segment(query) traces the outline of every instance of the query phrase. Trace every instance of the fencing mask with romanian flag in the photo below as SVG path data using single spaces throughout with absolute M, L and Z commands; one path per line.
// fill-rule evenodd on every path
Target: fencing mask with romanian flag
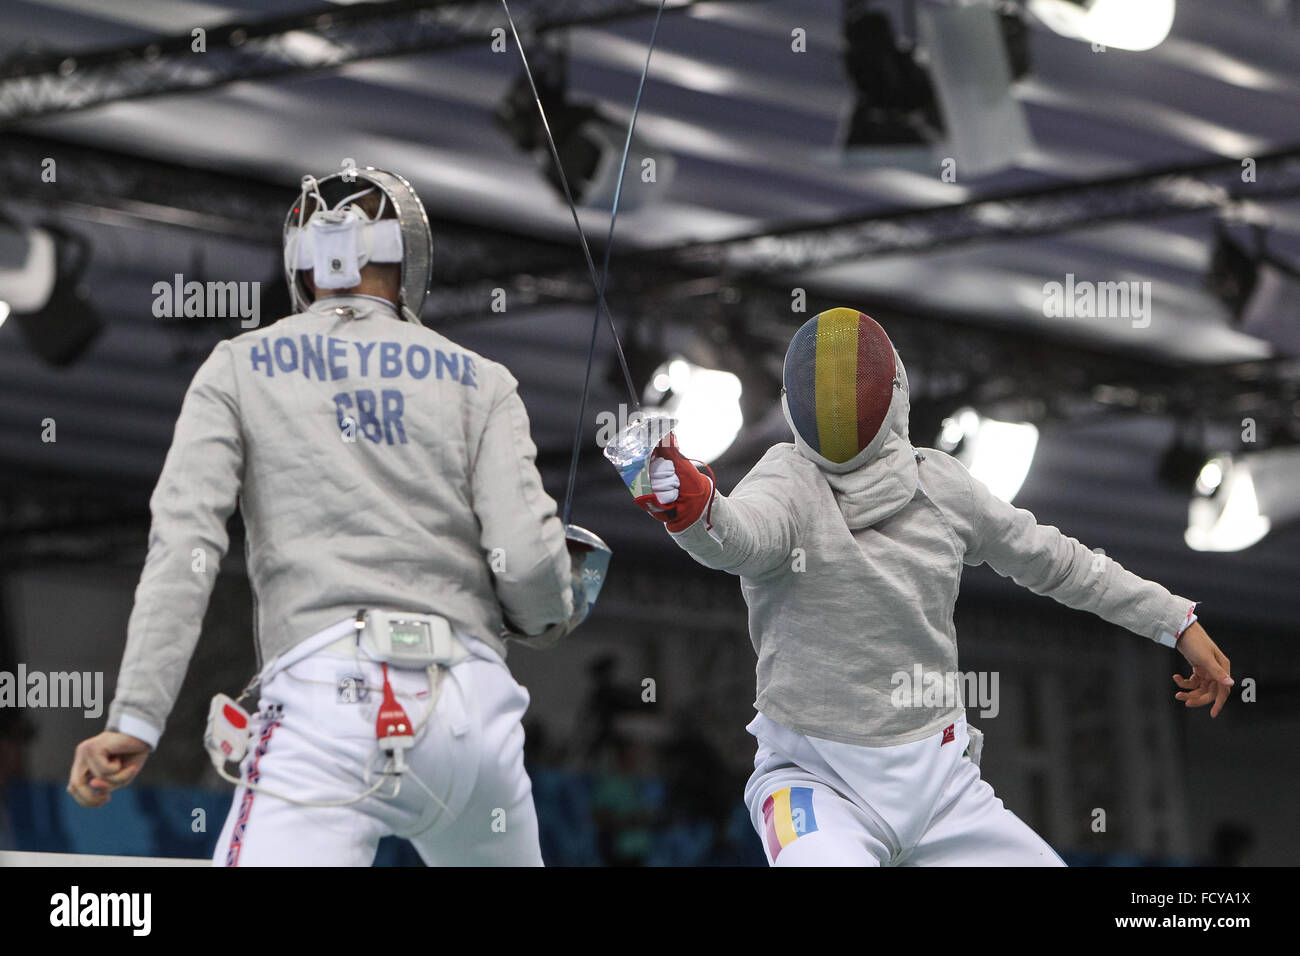
M 900 424 L 906 438 L 907 386 L 904 369 L 884 329 L 870 317 L 852 308 L 836 308 L 821 313 L 808 320 L 793 336 L 786 355 L 783 372 L 782 406 L 800 452 L 826 470 L 836 474 L 852 471 L 880 455 L 891 428 Z

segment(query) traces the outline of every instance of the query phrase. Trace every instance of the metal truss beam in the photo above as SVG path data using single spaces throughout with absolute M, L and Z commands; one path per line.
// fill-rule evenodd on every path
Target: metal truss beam
M 876 299 L 871 308 L 894 317 L 890 332 L 931 371 L 975 384 L 969 398 L 994 403 L 1016 396 L 1051 403 L 1066 397 L 1097 409 L 1212 417 L 1248 414 L 1293 430 L 1299 427 L 1300 363 L 1287 362 L 1195 370 L 1173 368 L 1156 357 L 1122 356 L 1020 333 L 1017 348 L 1008 350 L 1005 334 L 981 326 L 970 316 L 917 315 L 907 304 Z M 294 188 L 20 134 L 6 136 L 0 155 L 0 195 L 83 212 L 107 209 L 142 219 L 260 242 L 272 258 L 279 246 L 283 209 Z M 594 292 L 573 243 L 548 241 L 441 219 L 433 224 L 439 275 L 422 317 L 433 325 L 445 327 L 486 316 L 499 290 L 504 291 L 510 316 L 520 317 L 533 307 L 568 303 L 594 307 Z M 729 258 L 718 264 L 686 247 L 622 252 L 611 272 L 610 300 L 617 318 L 642 322 L 688 313 L 711 325 L 734 326 L 739 338 L 781 349 L 793 325 L 774 321 L 771 329 L 756 329 L 752 321 L 732 322 L 733 315 L 789 315 L 789 291 L 779 272 L 736 268 Z M 1131 204 L 1106 200 L 1101 183 L 966 204 L 955 211 L 958 227 L 935 231 L 935 243 L 973 240 L 964 224 L 993 221 L 987 239 L 1020 235 L 1004 216 L 1021 215 L 1037 234 L 1131 216 L 1139 204 L 1150 215 L 1187 211 L 1187 195 L 1220 204 L 1239 198 L 1277 198 L 1300 166 L 1300 152 L 1258 158 L 1258 182 L 1230 189 L 1222 180 L 1230 163 L 1128 178 L 1119 185 Z M 1100 220 L 1050 215 L 1068 201 L 1081 207 L 1097 201 Z M 940 226 L 943 209 L 896 215 L 895 221 L 915 215 L 932 228 Z M 43 184 L 39 171 L 46 156 L 58 161 L 58 181 Z M 1150 197 L 1170 197 L 1170 179 L 1195 184 L 1160 207 Z M 786 256 L 782 268 L 809 268 L 805 258 Z M 974 215 L 971 207 L 996 208 L 1004 218 Z M 743 250 L 762 240 L 749 236 L 735 241 Z M 821 304 L 811 282 L 809 310 Z M 706 244 L 725 253 L 729 243 Z M 1034 382 L 1053 384 L 1040 394 Z
M 671 272 L 684 282 L 712 276 L 767 278 L 809 272 L 844 262 L 899 253 L 919 254 L 976 242 L 1041 237 L 1115 222 L 1142 221 L 1300 196 L 1300 146 L 1254 158 L 1254 182 L 1243 182 L 1241 161 L 1220 160 L 1077 184 L 1064 184 L 933 208 L 901 210 L 777 228 L 724 240 L 617 253 L 617 276 L 661 278 Z M 0 150 L 0 188 L 27 199 L 102 206 L 172 224 L 278 245 L 283 205 L 294 185 L 284 187 L 22 134 L 9 134 Z M 470 226 L 441 223 L 435 239 L 447 268 L 440 270 L 439 284 L 448 287 L 479 282 L 488 277 L 525 298 L 552 289 L 581 287 L 585 279 L 574 256 L 563 254 L 564 245 Z M 57 183 L 41 182 L 41 163 L 53 157 L 61 168 Z
M 53 207 L 82 207 L 88 210 L 108 210 L 149 222 L 278 246 L 284 215 L 295 194 L 295 185 L 287 182 L 283 188 L 248 177 L 236 176 L 38 136 L 9 132 L 0 141 L 0 198 L 18 199 Z
M 0 126 L 45 115 L 81 110 L 121 100 L 214 88 L 230 82 L 328 70 L 359 60 L 433 52 L 489 41 L 506 23 L 500 3 L 493 0 L 393 0 L 389 2 L 325 6 L 300 14 L 246 23 L 230 23 L 205 29 L 203 51 L 195 52 L 196 40 L 190 28 L 145 43 L 86 52 L 22 53 L 0 66 Z M 524 36 L 574 26 L 591 25 L 653 13 L 656 5 L 648 0 L 514 0 L 510 10 Z M 673 0 L 671 10 L 686 9 L 703 0 Z
M 1140 221 L 1223 208 L 1238 202 L 1266 201 L 1300 196 L 1300 149 L 1297 145 L 1252 159 L 1252 181 L 1243 181 L 1245 160 L 1217 160 L 1119 176 L 1077 184 L 1060 184 L 937 207 L 866 213 L 836 220 L 798 223 L 719 241 L 687 244 L 663 251 L 679 265 L 710 273 L 757 274 L 806 272 L 864 258 L 903 253 L 918 254 L 972 242 L 1036 237 L 1121 221 Z
M 14 199 L 95 217 L 105 210 L 141 221 L 232 238 L 278 251 L 285 212 L 297 193 L 298 183 L 277 184 L 250 177 L 231 175 L 23 133 L 9 133 L 0 144 L 0 199 Z M 499 276 L 498 286 L 517 274 L 528 276 L 560 271 L 580 258 L 574 246 L 434 217 L 434 257 L 439 264 L 437 283 L 455 288 Z M 55 180 L 47 183 L 41 175 L 47 160 L 54 161 Z M 591 287 L 585 271 L 573 281 Z
M 779 227 L 728 239 L 617 253 L 611 282 L 632 293 L 654 290 L 673 277 L 680 283 L 718 276 L 730 281 L 767 284 L 848 262 L 894 254 L 925 254 L 970 243 L 1033 238 L 1119 222 L 1143 222 L 1186 214 L 1225 211 L 1239 204 L 1262 203 L 1300 196 L 1300 146 L 1253 158 L 1252 181 L 1244 182 L 1242 160 L 1219 160 L 1119 176 L 1093 182 L 1061 184 L 932 208 L 899 210 Z M 508 294 L 526 301 L 543 301 L 548 289 L 581 288 L 582 271 L 576 267 L 540 275 L 521 268 L 503 281 Z M 483 301 L 484 291 L 457 290 L 433 306 L 446 318 L 456 317 L 460 302 Z

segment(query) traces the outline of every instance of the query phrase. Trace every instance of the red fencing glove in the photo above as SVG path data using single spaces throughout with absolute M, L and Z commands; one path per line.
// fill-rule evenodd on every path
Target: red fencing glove
M 665 522 L 669 531 L 676 532 L 684 531 L 710 509 L 714 485 L 712 478 L 702 473 L 681 453 L 672 434 L 655 448 L 649 465 L 652 493 L 635 499 L 637 505 L 657 519 Z

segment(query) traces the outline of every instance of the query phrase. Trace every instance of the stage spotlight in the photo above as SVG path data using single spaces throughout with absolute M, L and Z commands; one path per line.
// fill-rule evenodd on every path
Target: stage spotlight
M 1193 550 L 1222 552 L 1243 550 L 1257 543 L 1272 529 L 1300 517 L 1300 498 L 1294 491 L 1300 484 L 1300 447 L 1284 447 L 1240 455 L 1220 454 L 1206 462 L 1198 476 L 1189 508 L 1185 541 Z
M 1300 483 L 1300 448 L 1288 447 L 1241 455 L 1222 454 L 1207 461 L 1196 481 L 1196 488 L 1187 511 L 1187 533 L 1183 537 L 1189 548 L 1199 551 L 1240 551 L 1256 543 L 1278 525 L 1300 518 L 1300 499 L 1294 491 Z
M 80 287 L 89 259 L 89 244 L 82 238 L 51 225 L 25 231 L 11 223 L 0 223 L 0 295 L 31 349 L 50 365 L 63 366 L 76 361 L 99 333 L 102 325 L 88 297 Z
M 711 463 L 723 454 L 734 442 L 744 422 L 741 406 L 742 384 L 736 375 L 727 371 L 705 368 L 694 364 L 681 357 L 675 357 L 654 371 L 642 399 L 647 410 L 653 409 L 676 418 L 679 423 L 675 430 L 678 441 L 686 454 L 706 463 Z
M 17 223 L 0 219 L 0 296 L 8 305 L 10 311 L 20 313 L 37 311 L 48 302 L 54 289 L 57 276 L 57 251 L 54 237 L 44 229 L 26 229 Z
M 1024 24 L 984 5 L 950 6 L 926 5 L 919 18 L 920 34 L 948 133 L 950 155 L 965 175 L 982 175 L 1002 169 L 1033 149 L 1034 143 L 1022 105 L 1014 94 L 1014 81 L 1028 66 L 1028 54 L 1021 35 L 1020 49 L 1015 49 L 1014 24 Z
M 917 14 L 905 7 L 904 37 L 896 35 L 888 15 L 859 0 L 845 5 L 843 25 L 845 45 L 844 66 L 855 92 L 854 104 L 840 138 L 843 160 L 853 164 L 888 165 L 932 171 L 940 159 L 955 161 L 965 175 L 981 175 L 1003 169 L 1034 146 L 1022 106 L 1013 93 L 1014 81 L 1029 69 L 1024 23 L 1017 14 L 982 5 L 924 5 Z
M 988 418 L 967 407 L 957 411 L 943 422 L 937 444 L 938 448 L 953 455 L 999 499 L 1010 502 L 1019 491 L 1030 469 L 1038 440 L 1038 429 L 1032 424 L 1000 421 Z
M 618 173 L 626 137 L 626 123 L 607 118 L 595 105 L 571 99 L 567 87 L 567 68 L 562 51 L 551 51 L 538 59 L 535 77 L 540 98 L 547 115 L 561 165 L 577 205 L 611 210 L 618 185 Z M 496 122 L 520 149 L 533 153 L 543 175 L 559 195 L 564 191 L 549 150 L 527 77 L 521 73 L 496 111 Z M 633 134 L 620 204 L 622 209 L 634 209 L 662 196 L 676 169 L 674 156 Z
M 889 16 L 862 3 L 847 3 L 845 7 L 843 32 L 845 42 L 844 67 L 853 85 L 856 98 L 842 141 L 845 148 L 929 144 L 937 141 L 944 135 L 944 126 L 933 84 L 927 71 L 917 62 L 912 42 L 897 41 Z
M 1144 51 L 1158 46 L 1170 33 L 1176 10 L 1176 0 L 1028 0 L 1028 10 L 1056 33 L 1074 39 L 1123 50 Z
M 626 132 L 621 124 L 598 115 L 581 123 L 557 146 L 577 202 L 583 206 L 608 210 L 613 208 Z M 630 144 L 628 165 L 624 177 L 620 205 L 623 210 L 637 209 L 666 194 L 664 189 L 675 174 L 676 160 L 672 155 L 651 145 L 635 133 Z M 558 177 L 553 176 L 553 165 L 548 158 L 546 169 L 552 176 L 553 185 L 558 188 Z M 653 179 L 642 178 L 653 174 Z
M 1233 237 L 1221 222 L 1215 228 L 1215 242 L 1204 284 L 1207 289 L 1228 306 L 1239 329 L 1270 343 L 1283 355 L 1300 355 L 1300 326 L 1297 322 L 1300 298 L 1300 266 L 1284 261 L 1269 251 L 1267 230 L 1256 224 L 1251 229 L 1253 238 L 1249 245 Z

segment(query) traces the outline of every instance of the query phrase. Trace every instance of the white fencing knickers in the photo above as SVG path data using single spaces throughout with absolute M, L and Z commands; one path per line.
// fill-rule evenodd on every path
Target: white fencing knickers
M 922 741 L 886 747 L 863 747 L 798 734 L 760 714 L 748 728 L 759 740 L 754 772 L 745 789 L 746 804 L 771 866 L 1064 866 L 1063 862 L 1043 839 L 1008 809 L 981 778 L 978 766 L 963 754 L 969 742 L 965 717 Z
M 394 695 L 418 729 L 396 799 L 389 799 L 395 777 L 389 777 L 378 792 L 349 807 L 304 807 L 241 785 L 214 851 L 213 865 L 369 866 L 373 863 L 379 839 L 390 834 L 409 839 L 427 865 L 542 865 L 530 780 L 524 770 L 522 717 L 529 703 L 528 692 L 514 680 L 503 660 L 480 642 L 467 641 L 476 654 L 444 671 L 434 710 L 429 716 L 430 680 L 427 670 L 387 668 Z M 334 801 L 360 795 L 375 783 L 385 760 L 378 753 L 375 724 L 384 684 L 380 665 L 355 655 L 310 648 L 311 638 L 267 669 L 248 754 L 241 764 L 241 780 L 302 801 Z M 430 797 L 411 775 L 417 775 L 447 808 Z

